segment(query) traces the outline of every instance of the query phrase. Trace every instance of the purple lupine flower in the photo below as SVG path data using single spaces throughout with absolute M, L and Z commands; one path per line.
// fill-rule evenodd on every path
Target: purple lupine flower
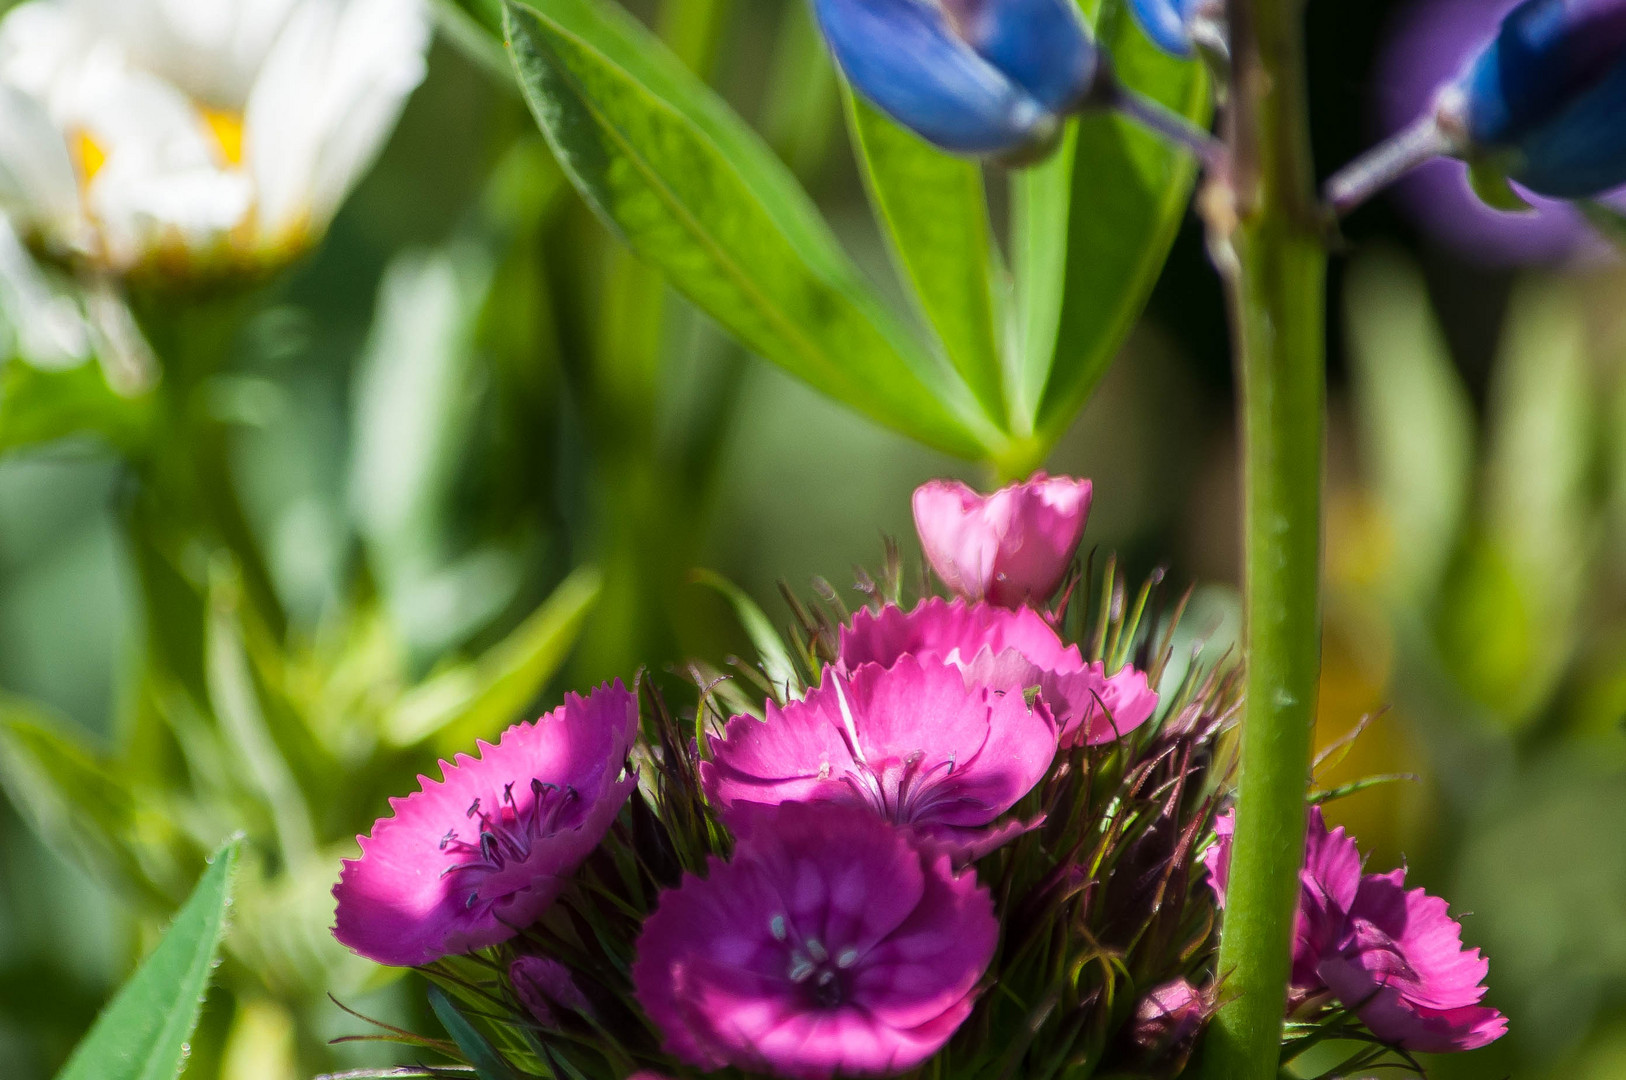
M 1602 258 L 1610 251 L 1571 203 L 1521 190 L 1533 211 L 1513 214 L 1487 206 L 1472 190 L 1464 162 L 1440 157 L 1416 169 L 1397 184 L 1394 191 L 1403 210 L 1429 235 L 1472 260 L 1498 265 L 1556 262 L 1573 257 Z M 1494 36 L 1502 19 L 1519 0 L 1421 0 L 1404 9 L 1388 34 L 1374 76 L 1376 115 L 1385 135 L 1400 132 L 1431 108 L 1440 88 L 1455 81 Z M 1626 207 L 1626 192 L 1606 197 L 1611 204 Z
M 596 688 L 587 698 L 568 693 L 564 704 L 535 722 L 511 726 L 495 745 L 478 742 L 478 756 L 458 755 L 452 765 L 442 761 L 442 781 L 420 776 L 420 791 L 389 801 L 394 816 L 376 821 L 371 836 L 358 837 L 362 857 L 345 861 L 334 895 L 337 902 L 335 937 L 356 952 L 384 964 L 414 966 L 499 943 L 534 921 L 557 897 L 571 874 L 601 840 L 637 782 L 624 766 L 638 729 L 637 698 L 619 681 Z
M 906 655 L 959 667 L 968 684 L 1014 694 L 1036 687 L 1060 727 L 1062 747 L 1111 742 L 1144 724 L 1155 712 L 1159 700 L 1143 672 L 1128 665 L 1109 677 L 1101 662 L 1085 663 L 1078 646 L 1065 644 L 1050 624 L 1031 608 L 1008 609 L 988 604 L 930 598 L 907 612 L 894 605 L 860 610 L 840 632 L 839 665 L 847 671 L 869 662 L 890 666 Z
M 1011 608 L 1046 602 L 1058 588 L 1081 541 L 1091 502 L 1091 481 L 1038 473 L 1025 482 L 1013 484 L 984 497 L 959 481 L 934 480 L 920 486 L 913 495 L 914 520 L 925 555 L 936 574 L 950 590 L 966 598 Z
M 568 967 L 553 958 L 533 955 L 520 955 L 509 964 L 509 981 L 520 1002 L 543 1027 L 559 1028 L 561 1012 L 591 1015 L 591 1006 L 581 991 Z
M 882 818 L 940 844 L 961 860 L 975 859 L 1022 832 L 1025 825 L 998 821 L 1044 777 L 1057 749 L 1058 730 L 1043 702 L 1029 706 L 1022 696 L 968 686 L 955 667 L 904 657 L 889 668 L 867 663 L 848 673 L 827 667 L 821 685 L 803 699 L 780 707 L 770 702 L 765 722 L 741 715 L 729 720 L 722 738 L 711 738 L 712 759 L 700 765 L 704 790 L 730 824 L 743 806 L 801 801 L 827 801 L 864 806 Z
M 970 872 L 956 873 L 946 853 L 917 845 L 910 836 L 863 809 L 827 803 L 788 804 L 742 812 L 743 833 L 730 860 L 710 859 L 706 879 L 687 874 L 679 886 L 662 893 L 638 940 L 632 976 L 636 998 L 661 1035 L 666 1052 L 705 1070 L 730 1066 L 795 1080 L 823 1080 L 834 1075 L 890 1075 L 908 1070 L 936 1053 L 966 1018 L 997 943 L 999 929 L 990 895 Z
M 837 62 L 855 89 L 898 122 L 936 145 L 964 154 L 1002 154 L 1020 152 L 1053 138 L 1066 114 L 1081 104 L 1094 88 L 1099 66 L 1097 52 L 1073 0 L 954 0 L 944 3 L 924 3 L 919 0 L 815 0 L 814 11 Z
M 1404 869 L 1384 874 L 1363 874 L 1360 852 L 1341 827 L 1328 831 L 1319 807 L 1310 808 L 1295 937 L 1290 1005 L 1328 991 L 1357 1015 L 1379 1039 L 1408 1050 L 1437 1053 L 1475 1049 L 1505 1035 L 1508 1022 L 1497 1010 L 1481 1004 L 1488 964 L 1478 951 L 1463 948 L 1460 923 L 1450 917 L 1446 902 L 1419 889 L 1404 890 Z M 1216 822 L 1217 841 L 1203 855 L 1220 906 L 1224 907 L 1235 814 L 1227 813 Z

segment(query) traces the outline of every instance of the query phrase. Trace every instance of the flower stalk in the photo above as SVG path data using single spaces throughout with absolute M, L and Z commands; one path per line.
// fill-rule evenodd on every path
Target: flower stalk
M 1236 836 L 1219 965 L 1222 1006 L 1206 1042 L 1203 1069 L 1209 1080 L 1272 1080 L 1277 1076 L 1306 822 L 1305 797 L 1310 766 L 1320 647 L 1319 571 L 1325 348 L 1323 227 L 1311 167 L 1302 36 L 1303 0 L 1231 0 L 1233 102 L 1228 121 L 1233 162 L 1229 185 L 1212 186 L 1205 199 L 1213 250 L 1228 287 L 1239 378 L 1244 480 L 1246 707 L 1241 732 Z

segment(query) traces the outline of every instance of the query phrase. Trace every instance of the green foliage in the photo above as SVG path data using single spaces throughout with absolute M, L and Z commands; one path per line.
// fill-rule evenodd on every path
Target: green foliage
M 101 364 L 92 359 L 70 367 L 46 369 L 18 359 L 0 363 L 0 453 L 43 444 L 74 435 L 94 435 L 123 450 L 139 445 L 150 420 L 151 394 L 144 392 L 126 393 L 113 389 Z
M 587 200 L 642 258 L 664 271 L 678 289 L 752 348 L 825 392 L 931 445 L 973 457 L 995 437 L 987 422 L 978 418 L 957 381 L 885 312 L 788 171 L 752 131 L 628 14 L 598 0 L 551 0 L 538 10 L 509 1 L 505 7 L 508 42 L 526 98 L 564 168 Z
M 195 889 L 176 916 L 159 945 L 111 1001 L 56 1080 L 172 1080 L 182 1070 L 188 1051 L 187 1041 L 195 1027 L 225 925 L 241 841 L 233 839 L 217 852 Z
M 995 301 L 993 242 L 982 169 L 976 161 L 947 154 L 902 128 L 845 86 L 848 123 L 864 169 L 870 199 L 885 229 L 895 261 L 952 362 L 989 414 L 1004 423 L 1005 409 L 998 312 Z
M 879 305 L 790 175 L 747 126 L 645 30 L 604 0 L 543 0 L 533 7 L 506 0 L 508 42 L 528 103 L 578 190 L 634 250 L 747 346 L 857 410 L 932 446 L 1018 473 L 1032 469 L 1064 433 L 1128 335 L 1158 276 L 1189 198 L 1195 163 L 1114 114 L 1092 114 L 1071 123 L 1053 159 L 1015 177 L 1013 329 L 1001 305 L 1007 276 L 992 238 L 981 163 L 942 154 L 847 93 L 855 153 L 899 272 L 934 338 L 928 348 L 902 329 L 909 320 Z M 1095 14 L 1123 84 L 1194 120 L 1206 119 L 1210 98 L 1200 66 L 1163 57 L 1134 28 L 1126 3 L 1110 0 Z
M 1187 207 L 1195 171 L 1193 159 L 1114 113 L 1091 113 L 1071 122 L 1055 157 L 1017 178 L 1013 222 L 1019 318 L 1023 331 L 1015 394 L 1016 408 L 1046 447 L 1054 444 L 1086 402 L 1127 337 L 1151 293 Z M 1200 64 L 1173 60 L 1152 46 L 1134 23 L 1126 0 L 1100 0 L 1096 13 L 1097 37 L 1112 56 L 1117 76 L 1124 85 L 1199 123 L 1210 115 L 1210 93 Z

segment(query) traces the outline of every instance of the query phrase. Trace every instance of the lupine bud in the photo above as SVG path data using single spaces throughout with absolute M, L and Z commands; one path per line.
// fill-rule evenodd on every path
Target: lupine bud
M 942 148 L 967 154 L 1010 154 L 1041 145 L 1054 136 L 1064 116 L 1089 98 L 1101 69 L 1097 52 L 1073 0 L 815 0 L 816 15 L 838 63 L 855 89 L 902 125 Z
M 985 497 L 959 482 L 936 480 L 917 488 L 913 500 L 914 520 L 927 560 L 942 582 L 959 595 L 1010 608 L 1047 601 L 1059 586 L 1081 540 L 1090 507 L 1092 487 L 1088 480 L 1048 476 L 1041 471 L 1025 483 L 1013 484 Z
M 1507 174 L 1535 192 L 1566 198 L 1588 198 L 1626 183 L 1626 16 L 1626 0 L 1526 0 L 1504 18 L 1499 33 L 1442 99 L 1442 114 L 1460 116 L 1471 156 L 1499 156 Z
M 1226 46 L 1223 0 L 1131 0 L 1131 10 L 1136 20 L 1152 42 L 1165 52 L 1180 58 L 1192 58 L 1201 48 L 1223 53 Z

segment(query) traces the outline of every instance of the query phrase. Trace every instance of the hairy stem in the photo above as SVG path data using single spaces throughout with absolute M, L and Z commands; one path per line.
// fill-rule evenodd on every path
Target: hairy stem
M 1227 280 L 1241 393 L 1245 559 L 1247 701 L 1241 734 L 1237 819 L 1220 956 L 1223 1006 L 1211 1030 L 1203 1058 L 1208 1080 L 1272 1080 L 1277 1076 L 1303 845 L 1320 649 L 1320 517 L 1325 362 L 1324 255 L 1309 145 L 1302 37 L 1303 0 L 1231 0 L 1234 99 L 1228 126 L 1234 164 L 1229 186 L 1211 188 L 1205 201 L 1216 260 Z

